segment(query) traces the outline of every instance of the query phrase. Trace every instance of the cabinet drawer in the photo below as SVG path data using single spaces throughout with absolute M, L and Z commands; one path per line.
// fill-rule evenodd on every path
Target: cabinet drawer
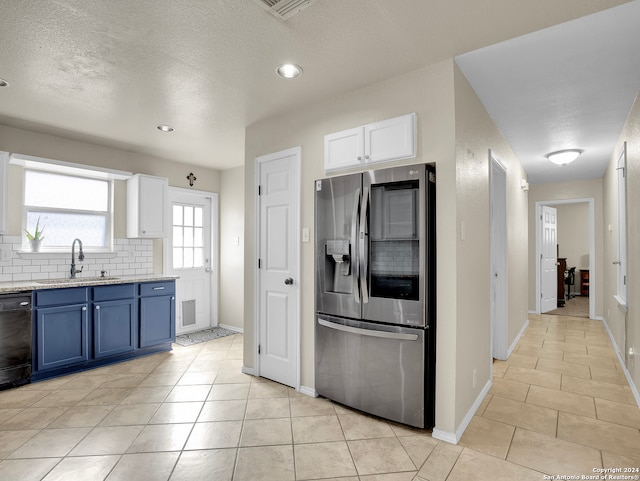
M 99 301 L 123 299 L 135 298 L 135 284 L 118 284 L 116 285 L 98 286 L 93 288 L 93 301 Z
M 72 304 L 86 303 L 88 291 L 86 287 L 78 287 L 76 288 L 65 288 L 57 289 L 39 290 L 35 291 L 35 306 L 38 307 Z
M 140 284 L 140 296 L 145 297 L 152 296 L 173 295 L 175 292 L 175 281 L 163 281 L 161 282 L 152 282 L 144 283 Z

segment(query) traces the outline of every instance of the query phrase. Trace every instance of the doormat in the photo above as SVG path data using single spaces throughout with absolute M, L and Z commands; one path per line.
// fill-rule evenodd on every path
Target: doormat
M 231 335 L 238 333 L 221 327 L 212 328 L 177 336 L 176 337 L 175 343 L 184 346 L 188 346 Z

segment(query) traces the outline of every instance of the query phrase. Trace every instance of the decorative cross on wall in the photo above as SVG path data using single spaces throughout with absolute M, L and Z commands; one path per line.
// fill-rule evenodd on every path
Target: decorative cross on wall
M 186 177 L 189 181 L 189 185 L 192 186 L 194 185 L 194 183 L 197 179 L 195 175 L 192 172 Z

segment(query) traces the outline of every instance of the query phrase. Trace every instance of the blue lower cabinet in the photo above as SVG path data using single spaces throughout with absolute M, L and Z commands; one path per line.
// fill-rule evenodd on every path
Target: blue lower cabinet
M 140 347 L 142 348 L 175 341 L 175 298 L 172 294 L 168 296 L 140 297 Z
M 88 319 L 87 304 L 78 304 L 55 307 L 51 307 L 36 309 L 36 318 L 37 370 L 53 369 L 87 361 L 89 357 L 88 332 Z
M 124 353 L 134 351 L 136 347 L 136 316 L 135 303 L 134 299 L 120 299 L 122 300 L 103 301 L 93 304 L 93 325 L 94 357 L 97 359 Z
M 40 290 L 34 292 L 34 337 L 35 347 L 33 357 L 34 370 L 31 379 L 38 380 L 171 349 L 171 344 L 175 339 L 175 281 L 168 281 L 136 283 Z

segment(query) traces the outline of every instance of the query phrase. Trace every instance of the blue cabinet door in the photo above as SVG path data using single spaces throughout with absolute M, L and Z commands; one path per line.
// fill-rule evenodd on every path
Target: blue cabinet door
M 116 300 L 95 302 L 93 306 L 93 326 L 94 356 L 96 359 L 132 351 L 136 348 L 136 326 L 135 303 L 133 298 Z
M 56 307 L 40 308 L 36 310 L 37 338 L 37 370 L 43 370 L 56 368 L 87 361 L 89 356 L 88 342 L 87 307 L 86 303 Z
M 175 296 L 156 296 L 152 297 L 140 297 L 140 347 L 142 348 L 175 341 Z

